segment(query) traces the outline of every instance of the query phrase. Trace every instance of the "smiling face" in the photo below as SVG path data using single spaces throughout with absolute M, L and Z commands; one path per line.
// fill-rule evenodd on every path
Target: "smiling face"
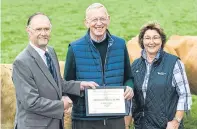
M 37 15 L 33 17 L 29 25 L 26 30 L 27 30 L 29 36 L 29 40 L 32 41 L 30 42 L 39 48 L 46 50 L 45 49 L 49 41 L 51 29 L 51 25 L 50 21 L 47 16 L 41 15 Z
M 156 56 L 157 53 L 161 47 L 162 43 L 161 37 L 160 35 L 156 30 L 152 29 L 148 29 L 145 33 L 143 38 L 143 42 L 144 48 L 148 56 L 149 55 Z
M 85 23 L 86 27 L 90 29 L 90 35 L 92 39 L 101 40 L 104 36 L 106 33 L 106 31 L 110 21 L 110 18 L 107 13 L 105 8 L 103 7 L 99 7 L 101 8 L 94 8 L 89 10 L 86 14 L 86 18 Z

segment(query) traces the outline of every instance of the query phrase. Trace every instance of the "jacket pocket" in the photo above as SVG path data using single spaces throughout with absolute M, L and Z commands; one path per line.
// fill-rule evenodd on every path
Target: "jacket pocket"
M 25 126 L 28 127 L 44 127 L 48 126 L 50 121 L 51 121 L 51 118 L 43 117 L 38 117 L 37 119 L 33 118 L 27 118 L 25 121 Z

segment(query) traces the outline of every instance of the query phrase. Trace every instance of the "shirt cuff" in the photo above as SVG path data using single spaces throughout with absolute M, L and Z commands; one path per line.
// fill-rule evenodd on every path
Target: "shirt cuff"
M 133 88 L 134 86 L 132 79 L 127 80 L 124 84 L 125 86 L 129 86 L 129 87 Z
M 180 101 L 177 105 L 177 110 L 183 111 L 187 111 L 186 112 L 190 110 L 191 109 L 191 105 L 184 103 L 180 103 Z

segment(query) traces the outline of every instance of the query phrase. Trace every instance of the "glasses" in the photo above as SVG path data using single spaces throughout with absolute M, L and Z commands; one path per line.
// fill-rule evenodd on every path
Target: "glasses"
M 105 24 L 106 23 L 108 19 L 103 17 L 98 18 L 88 19 L 91 21 L 89 22 L 96 24 L 99 20 L 100 22 Z
M 28 28 L 30 28 L 36 32 L 38 34 L 42 33 L 44 31 L 46 33 L 50 33 L 51 32 L 51 28 L 38 28 L 34 29 L 30 27 Z
M 143 38 L 145 42 L 150 42 L 152 40 L 154 42 L 159 42 L 161 38 L 160 36 L 153 36 L 152 38 L 148 36 Z

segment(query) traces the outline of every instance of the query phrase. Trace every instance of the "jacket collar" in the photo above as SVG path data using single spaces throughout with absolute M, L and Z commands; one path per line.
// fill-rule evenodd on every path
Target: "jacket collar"
M 30 44 L 27 46 L 27 50 L 30 54 L 33 59 L 34 57 L 34 59 L 36 63 L 40 69 L 44 74 L 48 80 L 56 90 L 60 98 L 61 98 L 60 88 L 59 90 L 58 86 L 57 83 L 56 83 L 48 69 L 48 68 L 38 53 Z M 55 62 L 54 60 L 54 55 L 49 48 L 48 46 L 47 50 L 48 48 L 49 53 L 52 57 L 53 62 Z M 56 73 L 57 71 L 57 66 L 56 66 L 57 64 L 55 63 Z M 58 77 L 58 72 L 57 75 Z
M 154 63 L 155 65 L 161 62 L 164 52 L 162 48 L 160 48 L 155 57 L 153 61 L 153 65 Z M 147 62 L 148 62 L 147 59 L 147 54 L 144 48 L 141 52 L 141 58 Z
M 110 33 L 108 29 L 106 31 L 106 37 L 108 37 L 108 47 L 110 47 L 114 42 L 114 41 L 111 34 Z M 89 28 L 85 36 L 89 43 L 91 43 L 94 47 L 94 45 L 90 36 L 90 30 Z

